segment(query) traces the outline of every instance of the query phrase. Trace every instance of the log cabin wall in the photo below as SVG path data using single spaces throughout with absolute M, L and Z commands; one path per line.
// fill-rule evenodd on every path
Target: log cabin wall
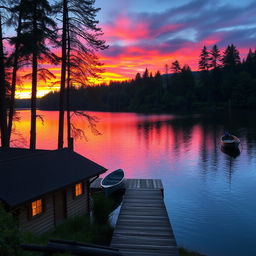
M 70 187 L 67 189 L 67 193 L 66 197 L 67 201 L 66 207 L 67 205 L 67 218 L 78 216 L 81 216 L 88 212 L 88 193 L 87 182 L 83 182 L 83 194 L 77 197 L 75 197 L 74 192 L 74 187 Z
M 30 203 L 19 208 L 19 216 L 18 218 L 19 222 L 19 226 L 21 230 L 31 232 L 38 234 L 41 234 L 54 228 L 54 208 L 53 195 L 51 194 L 44 197 L 43 198 L 44 205 L 43 208 L 44 209 L 42 213 L 41 214 L 37 216 L 31 217 L 31 207 Z
M 15 210 L 19 212 L 18 217 L 19 226 L 21 230 L 38 234 L 41 234 L 45 232 L 55 228 L 56 224 L 61 224 L 56 222 L 56 215 L 57 213 L 55 208 L 57 204 L 56 200 L 61 200 L 56 197 L 56 193 L 61 192 L 60 190 L 56 192 L 42 197 L 43 201 L 43 212 L 37 216 L 31 217 L 31 203 L 27 203 L 26 205 L 22 206 Z M 83 194 L 77 197 L 74 194 L 74 186 L 71 186 L 65 189 L 67 195 L 62 199 L 66 198 L 66 204 L 65 202 L 66 210 L 66 218 L 74 217 L 77 216 L 81 216 L 88 212 L 89 202 L 89 196 L 88 181 L 85 181 L 82 183 L 83 187 Z

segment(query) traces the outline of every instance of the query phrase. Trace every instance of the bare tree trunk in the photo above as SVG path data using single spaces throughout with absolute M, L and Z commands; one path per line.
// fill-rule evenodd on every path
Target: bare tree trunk
M 18 66 L 19 50 L 20 45 L 19 40 L 21 29 L 22 12 L 20 10 L 19 16 L 17 32 L 17 39 L 18 39 L 15 44 L 14 60 L 13 67 L 12 75 L 11 92 L 9 109 L 8 128 L 8 145 L 10 145 L 10 141 L 12 129 L 14 112 L 15 97 L 16 87 L 16 82 Z
M 71 137 L 71 125 L 70 108 L 70 70 L 71 66 L 70 65 L 70 53 L 71 49 L 70 40 L 70 32 L 69 27 L 68 14 L 67 16 L 67 29 L 68 41 L 67 39 L 68 44 L 67 59 L 67 92 L 66 99 L 67 117 L 67 136 L 68 148 L 72 148 L 73 146 L 72 140 Z
M 34 40 L 33 47 L 32 66 L 32 85 L 31 104 L 31 121 L 30 140 L 30 149 L 35 149 L 36 147 L 36 105 L 37 85 L 37 37 L 37 26 L 36 15 L 37 7 L 35 2 L 34 12 L 33 23 L 33 31 L 34 37 L 33 35 Z
M 0 84 L 0 120 L 1 140 L 1 146 L 4 147 L 8 147 L 8 141 L 7 126 L 7 122 L 6 103 L 6 86 L 5 77 L 4 58 L 3 45 L 2 26 L 2 17 L 0 12 Z
M 32 74 L 32 85 L 31 104 L 31 121 L 30 140 L 30 149 L 35 149 L 36 147 L 36 104 L 37 86 L 37 54 L 33 53 Z
M 67 6 L 67 0 L 63 0 L 63 17 L 62 46 L 62 56 L 61 75 L 61 83 L 60 92 L 59 111 L 59 122 L 58 141 L 58 149 L 64 148 L 63 147 L 64 127 L 64 114 L 65 96 L 65 92 L 66 72 L 66 68 L 67 56 L 66 52 L 67 44 L 66 39 L 67 41 L 67 34 L 66 36 L 67 30 L 67 11 L 68 13 Z

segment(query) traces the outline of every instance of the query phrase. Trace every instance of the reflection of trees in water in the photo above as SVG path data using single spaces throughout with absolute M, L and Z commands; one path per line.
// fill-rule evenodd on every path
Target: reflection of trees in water
M 161 141 L 164 139 L 166 140 L 165 147 L 166 154 L 173 154 L 174 159 L 186 155 L 187 152 L 193 152 L 193 150 L 199 150 L 199 152 L 194 152 L 198 158 L 199 173 L 200 171 L 203 177 L 209 174 L 207 173 L 216 173 L 220 172 L 224 169 L 227 170 L 228 180 L 231 181 L 231 176 L 234 169 L 235 160 L 226 155 L 225 160 L 223 160 L 222 153 L 220 149 L 220 138 L 225 130 L 228 130 L 240 138 L 244 147 L 243 156 L 247 155 L 251 159 L 254 157 L 253 152 L 255 152 L 256 138 L 256 122 L 252 121 L 252 115 L 247 112 L 229 115 L 229 113 L 225 112 L 224 113 L 201 116 L 178 116 L 174 119 L 161 121 L 148 119 L 144 121 L 140 121 L 137 125 L 139 136 L 143 136 L 147 147 L 147 149 L 154 144 L 153 140 Z M 199 127 L 196 138 L 194 137 L 195 127 Z M 199 148 L 193 148 L 193 144 L 197 144 L 200 143 Z M 194 143 L 197 138 L 201 142 Z
M 147 150 L 152 144 L 154 139 L 158 141 L 165 139 L 165 150 L 169 152 L 169 151 L 174 152 L 177 157 L 184 146 L 185 150 L 189 151 L 191 143 L 192 136 L 193 124 L 189 126 L 180 121 L 176 122 L 176 118 L 174 121 L 166 120 L 162 121 L 160 120 L 154 121 L 148 120 L 140 121 L 137 125 L 137 133 L 140 141 L 142 136 L 144 137 L 145 143 Z M 173 142 L 171 146 L 171 141 Z
M 219 152 L 218 152 L 220 140 L 219 142 L 219 135 L 221 132 L 221 130 L 214 124 L 212 128 L 213 128 L 213 156 L 212 158 L 213 166 L 218 166 L 219 157 L 218 156 Z M 216 171 L 218 170 L 216 169 L 215 169 Z
M 172 122 L 168 124 L 171 125 L 173 129 L 175 141 L 173 148 L 174 152 L 176 152 L 179 157 L 180 153 L 185 153 L 190 151 L 191 145 L 192 136 L 193 128 L 195 124 L 189 125 L 183 124 L 185 123 L 179 121 L 177 122 Z
M 175 138 L 176 138 L 174 150 L 179 153 L 181 147 L 185 147 L 181 150 L 184 150 L 186 152 L 190 151 L 192 152 L 197 149 L 193 148 L 192 149 L 193 140 L 195 140 L 194 136 L 193 138 L 194 133 L 194 129 L 199 125 L 201 132 L 202 133 L 198 135 L 201 140 L 200 151 L 198 156 L 201 164 L 201 168 L 200 171 L 207 172 L 208 161 L 207 138 L 206 127 L 205 127 L 201 124 L 201 120 L 200 118 L 188 117 L 183 117 L 185 118 L 180 118 L 170 121 L 169 123 L 173 128 L 175 134 Z
M 10 142 L 11 146 L 12 147 L 27 148 L 28 146 L 28 142 L 21 132 L 19 132 L 16 126 L 17 126 L 17 123 L 22 122 L 22 120 L 19 112 L 15 112 L 14 114 L 12 130 L 12 134 Z M 40 116 L 41 121 L 43 122 L 42 116 Z
M 154 141 L 152 140 L 162 141 L 160 140 L 165 139 L 165 149 L 169 151 L 169 139 L 170 135 L 169 128 L 166 121 L 154 121 L 146 120 L 142 121 L 140 120 L 137 124 L 137 133 L 140 144 L 142 141 L 142 136 L 145 143 L 145 146 L 147 150 L 150 148 Z
M 11 138 L 10 143 L 11 143 L 11 147 L 26 148 L 28 147 L 28 142 L 20 132 L 17 132 L 15 128 L 13 129 L 12 130 L 12 137 L 15 137 L 13 138 L 15 139 Z
M 203 127 L 202 132 L 202 143 L 200 153 L 201 164 L 202 168 L 202 172 L 207 172 L 208 170 L 207 165 L 208 167 L 208 157 L 209 153 L 208 155 L 207 140 L 207 136 L 206 136 L 208 129 L 207 131 L 207 127 Z
M 155 123 L 156 133 L 158 136 L 159 137 L 161 137 L 161 128 L 163 125 L 164 124 L 160 121 L 158 121 Z
M 148 121 L 143 121 L 145 122 L 139 122 L 137 125 L 137 133 L 140 141 L 141 141 L 140 137 L 144 137 L 145 145 L 146 149 L 148 150 L 149 148 L 150 138 L 149 134 L 152 133 L 153 129 L 154 123 L 152 123 Z

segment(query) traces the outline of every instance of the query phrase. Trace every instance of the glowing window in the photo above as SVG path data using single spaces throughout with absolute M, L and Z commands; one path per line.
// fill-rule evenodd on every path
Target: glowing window
M 83 183 L 79 183 L 75 185 L 75 195 L 76 197 L 82 194 L 83 193 L 82 184 Z
M 39 200 L 33 201 L 31 205 L 32 207 L 32 216 L 35 216 L 41 213 L 42 213 L 42 201 L 40 198 Z

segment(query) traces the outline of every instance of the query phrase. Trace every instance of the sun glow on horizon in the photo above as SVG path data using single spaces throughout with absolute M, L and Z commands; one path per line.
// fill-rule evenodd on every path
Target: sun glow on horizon
M 30 99 L 31 97 L 31 91 L 29 90 L 17 90 L 15 96 L 16 99 Z M 39 89 L 37 92 L 37 98 L 41 98 L 51 92 L 55 92 L 59 90 L 58 89 L 54 90 L 44 89 Z
M 121 82 L 126 81 L 131 79 L 128 77 L 124 77 L 118 73 L 106 72 L 102 74 L 100 78 L 89 78 L 89 85 L 92 86 L 96 86 L 102 84 L 107 85 L 111 82 L 116 81 Z M 61 89 L 60 88 L 59 86 L 50 87 L 46 85 L 42 86 L 43 85 L 38 85 L 37 90 L 37 98 L 41 98 L 48 94 L 52 92 L 57 92 Z M 31 86 L 27 86 L 25 87 L 19 88 L 16 90 L 15 97 L 17 99 L 30 99 L 31 97 Z

